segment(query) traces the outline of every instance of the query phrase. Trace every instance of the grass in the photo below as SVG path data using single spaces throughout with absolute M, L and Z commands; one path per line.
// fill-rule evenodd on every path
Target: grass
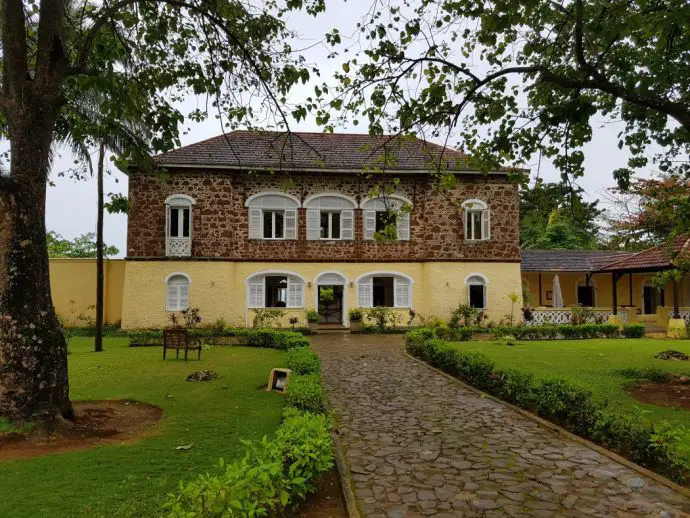
M 657 353 L 667 349 L 678 350 L 690 355 L 690 340 L 621 339 L 526 341 L 514 346 L 499 345 L 492 342 L 472 341 L 453 344 L 463 351 L 479 351 L 489 356 L 500 369 L 514 368 L 532 372 L 537 379 L 556 378 L 566 378 L 580 382 L 592 391 L 595 398 L 619 406 L 622 411 L 631 411 L 636 407 L 642 410 L 647 418 L 653 421 L 664 420 L 690 428 L 690 411 L 677 408 L 668 408 L 641 403 L 626 394 L 624 390 L 625 385 L 635 380 L 621 371 L 625 369 L 657 369 L 669 372 L 690 375 L 690 361 L 666 361 L 653 358 Z M 690 437 L 686 443 L 690 448 Z
M 69 364 L 72 399 L 134 399 L 158 405 L 164 409 L 163 417 L 148 437 L 134 443 L 102 446 L 75 452 L 51 455 L 32 459 L 0 462 L 0 517 L 89 515 L 94 516 L 160 516 L 160 503 L 166 494 L 177 487 L 178 480 L 212 470 L 220 456 L 227 460 L 239 456 L 244 449 L 241 441 L 272 434 L 279 424 L 284 401 L 280 395 L 257 390 L 267 380 L 270 368 L 282 366 L 285 353 L 277 350 L 234 347 L 218 347 L 203 351 L 200 362 L 169 359 L 163 362 L 161 348 L 127 348 L 127 338 L 109 338 L 104 341 L 105 352 L 91 353 L 92 338 L 74 337 L 70 344 Z M 192 383 L 184 380 L 190 372 L 211 368 L 223 377 L 215 381 Z M 194 444 L 188 451 L 177 451 L 176 446 Z

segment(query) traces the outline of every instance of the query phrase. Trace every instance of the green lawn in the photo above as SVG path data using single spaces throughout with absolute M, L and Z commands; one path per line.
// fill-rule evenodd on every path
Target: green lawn
M 690 374 L 690 362 L 657 360 L 655 354 L 666 349 L 674 349 L 690 354 L 690 340 L 620 339 L 583 340 L 525 341 L 515 346 L 500 345 L 489 341 L 471 341 L 454 344 L 461 350 L 483 352 L 493 360 L 499 368 L 515 368 L 532 372 L 539 379 L 554 377 L 569 378 L 585 384 L 598 399 L 607 401 L 624 409 L 641 408 L 651 421 L 665 420 L 690 427 L 690 411 L 676 408 L 667 408 L 639 403 L 624 392 L 624 385 L 634 381 L 621 375 L 617 372 L 628 367 L 642 368 L 649 367 L 677 373 Z
M 249 439 L 272 433 L 280 423 L 283 401 L 280 395 L 257 390 L 267 379 L 271 367 L 282 366 L 284 353 L 276 350 L 234 347 L 218 347 L 203 351 L 201 362 L 169 359 L 163 362 L 161 348 L 127 348 L 127 338 L 106 339 L 104 352 L 97 354 L 90 351 L 93 338 L 74 338 L 70 345 L 69 363 L 72 399 L 134 399 L 158 405 L 164 409 L 163 419 L 154 427 L 151 436 L 133 444 L 103 446 L 81 451 L 25 460 L 0 462 L 0 517 L 93 515 L 98 516 L 158 516 L 162 499 L 180 480 L 211 469 L 219 457 L 230 459 L 242 453 L 241 439 Z M 208 382 L 188 382 L 184 379 L 191 372 L 204 369 L 216 370 L 223 378 Z M 187 451 L 177 451 L 175 447 L 192 443 L 193 447 Z

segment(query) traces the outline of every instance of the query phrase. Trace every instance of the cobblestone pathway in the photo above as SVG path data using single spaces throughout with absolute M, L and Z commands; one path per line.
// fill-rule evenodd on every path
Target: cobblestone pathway
M 400 336 L 319 335 L 312 338 L 313 347 L 322 357 L 324 382 L 338 421 L 337 427 L 344 446 L 359 509 L 366 517 L 389 518 L 421 516 L 685 516 L 684 511 L 690 511 L 690 501 L 679 494 L 577 443 L 570 442 L 496 402 L 479 396 L 405 356 Z

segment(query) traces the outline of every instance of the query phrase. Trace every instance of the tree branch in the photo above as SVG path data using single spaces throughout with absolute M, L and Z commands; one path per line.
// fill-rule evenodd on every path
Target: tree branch
M 62 78 L 67 66 L 67 61 L 64 37 L 64 20 L 66 13 L 65 0 L 42 0 L 40 6 L 40 14 L 38 28 L 38 37 L 35 70 L 37 83 L 55 83 L 56 77 Z

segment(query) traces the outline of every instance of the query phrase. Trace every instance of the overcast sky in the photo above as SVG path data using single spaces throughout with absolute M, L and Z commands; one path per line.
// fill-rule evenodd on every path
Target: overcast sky
M 72 157 L 59 148 L 51 177 L 55 185 L 48 188 L 47 209 L 47 227 L 70 239 L 81 234 L 95 231 L 96 211 L 96 184 L 94 180 L 80 182 L 58 177 L 57 173 L 72 166 Z M 289 25 L 301 34 L 302 48 L 314 46 L 303 52 L 308 61 L 317 64 L 321 71 L 321 80 L 328 80 L 336 69 L 340 69 L 342 61 L 326 59 L 327 49 L 317 43 L 323 39 L 324 33 L 336 26 L 344 36 L 353 34 L 355 25 L 362 17 L 369 2 L 361 0 L 345 3 L 341 0 L 328 0 L 328 12 L 319 16 L 317 20 L 300 13 L 291 15 Z M 625 165 L 627 154 L 617 148 L 619 126 L 610 123 L 605 128 L 596 130 L 593 142 L 585 148 L 586 175 L 577 182 L 585 189 L 589 199 L 598 198 L 606 188 L 613 185 L 612 170 Z M 105 239 L 107 244 L 117 246 L 120 250 L 120 256 L 124 256 L 126 251 L 126 215 L 105 215 Z M 185 126 L 185 133 L 182 137 L 182 145 L 193 143 L 219 134 L 223 131 L 218 120 L 213 119 L 202 123 Z M 127 177 L 111 166 L 112 174 L 105 179 L 105 192 L 127 193 Z M 539 173 L 542 178 L 552 181 L 559 181 L 559 175 L 549 162 L 542 160 Z M 311 119 L 298 124 L 291 124 L 292 131 L 322 131 Z M 313 93 L 313 85 L 295 89 L 291 96 L 294 101 Z M 536 176 L 538 165 L 536 161 L 526 165 L 532 169 L 532 177 Z M 190 108 L 196 106 L 197 100 L 191 97 L 187 103 Z M 354 127 L 344 127 L 339 131 L 355 131 Z M 361 125 L 356 131 L 364 131 Z

